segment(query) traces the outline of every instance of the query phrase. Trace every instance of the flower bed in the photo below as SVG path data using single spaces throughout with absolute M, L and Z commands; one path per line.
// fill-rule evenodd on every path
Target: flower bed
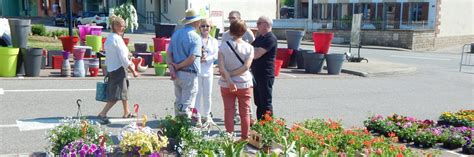
M 470 153 L 469 150 L 472 149 L 472 139 L 474 132 L 474 127 L 469 127 L 471 123 L 467 123 L 471 116 L 473 110 L 461 110 L 460 112 L 453 114 L 449 112 L 445 112 L 440 118 L 442 125 L 434 123 L 432 120 L 417 120 L 412 117 L 404 116 L 395 114 L 386 118 L 380 115 L 376 115 L 369 117 L 364 122 L 365 127 L 376 135 L 384 135 L 392 133 L 398 137 L 399 142 L 408 143 L 414 142 L 413 145 L 422 148 L 430 148 L 439 143 L 442 143 L 442 147 L 448 149 L 457 149 L 463 147 L 463 152 Z

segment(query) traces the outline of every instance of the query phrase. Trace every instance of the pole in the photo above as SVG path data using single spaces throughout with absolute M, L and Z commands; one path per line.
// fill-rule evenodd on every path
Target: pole
M 67 20 L 68 24 L 69 36 L 73 36 L 73 33 L 72 26 L 73 28 L 72 24 L 73 26 L 72 17 L 71 2 L 71 0 L 66 0 L 66 6 L 67 14 L 68 22 Z

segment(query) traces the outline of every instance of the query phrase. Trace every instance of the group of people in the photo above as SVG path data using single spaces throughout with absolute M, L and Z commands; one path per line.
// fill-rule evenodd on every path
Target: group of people
M 229 30 L 223 33 L 221 43 L 215 38 L 210 35 L 212 24 L 211 20 L 201 18 L 196 10 L 188 9 L 182 22 L 185 26 L 173 33 L 167 52 L 167 62 L 171 78 L 174 83 L 175 99 L 175 114 L 190 118 L 193 116 L 192 109 L 197 109 L 196 117 L 197 125 L 207 122 L 212 122 L 211 107 L 212 88 L 214 71 L 213 64 L 217 59 L 220 75 L 219 84 L 224 106 L 224 120 L 226 131 L 230 133 L 234 131 L 234 115 L 239 115 L 241 128 L 241 140 L 247 140 L 250 126 L 254 121 L 251 117 L 251 100 L 253 95 L 255 105 L 257 106 L 256 115 L 258 119 L 262 119 L 264 114 L 273 113 L 272 102 L 272 91 L 274 80 L 274 63 L 277 47 L 277 38 L 272 32 L 272 20 L 262 15 L 257 21 L 258 35 L 254 36 L 252 32 L 241 19 L 239 11 L 231 11 L 228 18 L 231 24 Z M 108 36 L 104 46 L 107 56 L 106 63 L 108 74 L 107 90 L 108 102 L 98 116 L 101 123 L 109 123 L 107 113 L 114 104 L 120 99 L 123 104 L 123 118 L 136 117 L 128 109 L 128 90 L 127 68 L 136 78 L 139 74 L 129 65 L 133 64 L 128 60 L 128 51 L 121 37 L 123 33 L 125 22 L 119 17 L 111 17 L 112 33 Z

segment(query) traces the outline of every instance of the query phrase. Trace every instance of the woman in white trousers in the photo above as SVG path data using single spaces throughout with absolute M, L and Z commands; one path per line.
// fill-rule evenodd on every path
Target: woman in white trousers
M 213 122 L 211 115 L 211 97 L 214 71 L 213 66 L 214 61 L 217 60 L 218 55 L 218 42 L 215 38 L 210 36 L 211 24 L 210 19 L 202 19 L 201 24 L 199 28 L 202 39 L 202 43 L 203 47 L 202 48 L 201 67 L 201 71 L 198 75 L 198 91 L 195 106 L 197 110 L 197 123 L 198 125 L 202 124 L 201 116 L 207 123 Z

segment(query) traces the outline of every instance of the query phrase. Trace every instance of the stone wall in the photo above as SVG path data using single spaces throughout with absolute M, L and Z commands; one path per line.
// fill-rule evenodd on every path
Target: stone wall
M 465 36 L 460 36 L 442 37 L 436 37 L 435 44 L 435 48 L 437 49 L 454 45 L 458 45 L 463 44 L 473 43 L 474 41 L 474 35 L 467 35 Z M 462 48 L 459 48 L 459 52 L 461 49 Z
M 414 50 L 433 50 L 435 42 L 435 34 L 433 30 L 387 30 L 383 31 L 379 30 L 362 30 L 361 33 L 361 45 L 365 45 L 382 46 L 404 48 Z M 350 30 L 321 30 L 317 32 L 333 32 L 334 34 L 333 44 L 349 44 L 350 40 Z M 285 29 L 274 29 L 273 31 L 276 35 L 278 39 L 282 40 L 286 40 L 285 33 Z M 304 40 L 312 40 L 312 32 L 307 31 L 304 37 Z

